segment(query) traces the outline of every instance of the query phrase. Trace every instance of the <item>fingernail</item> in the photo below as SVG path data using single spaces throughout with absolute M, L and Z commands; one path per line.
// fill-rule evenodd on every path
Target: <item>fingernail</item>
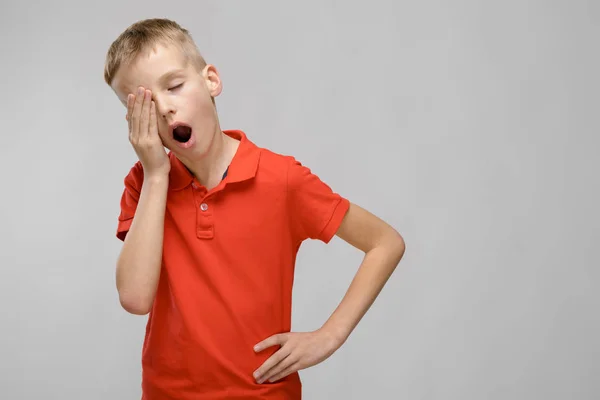
M 144 91 L 143 88 L 139 87 L 141 88 L 138 88 L 138 95 L 142 95 Z

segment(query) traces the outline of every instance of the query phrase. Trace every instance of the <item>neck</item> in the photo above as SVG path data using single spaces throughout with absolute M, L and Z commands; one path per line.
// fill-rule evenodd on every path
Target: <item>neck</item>
M 184 164 L 196 178 L 200 184 L 204 186 L 209 190 L 218 185 L 235 154 L 240 142 L 220 131 L 215 136 L 207 152 L 200 159 L 182 160 Z

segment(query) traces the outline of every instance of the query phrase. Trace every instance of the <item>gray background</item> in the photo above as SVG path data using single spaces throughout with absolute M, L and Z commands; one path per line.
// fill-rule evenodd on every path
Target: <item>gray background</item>
M 391 223 L 406 238 L 407 254 L 376 302 L 344 346 L 323 364 L 301 372 L 306 399 L 591 399 L 600 398 L 599 255 L 598 115 L 600 7 L 598 1 L 434 1 L 305 2 L 258 1 L 198 2 L 131 1 L 75 2 L 2 2 L 0 13 L 2 139 L 0 169 L 2 173 L 0 311 L 0 397 L 4 399 L 139 399 L 140 352 L 146 318 L 129 315 L 120 308 L 114 283 L 115 260 L 122 244 L 114 237 L 124 176 L 136 158 L 127 138 L 124 108 L 101 79 L 105 53 L 112 40 L 133 21 L 149 17 L 171 17 L 190 29 L 203 54 L 222 74 L 225 89 L 217 103 L 223 128 L 241 128 L 259 145 L 297 157 L 337 191 Z M 300 252 L 294 292 L 293 330 L 313 330 L 323 323 L 341 299 L 363 257 L 337 238 L 329 245 L 309 241 Z

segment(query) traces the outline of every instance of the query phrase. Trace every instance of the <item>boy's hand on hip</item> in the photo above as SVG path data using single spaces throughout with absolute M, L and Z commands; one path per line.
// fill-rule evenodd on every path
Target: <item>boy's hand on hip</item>
M 272 336 L 257 344 L 254 348 L 255 352 L 259 352 L 278 344 L 281 348 L 276 352 L 259 367 L 253 374 L 258 383 L 262 383 L 266 381 L 274 382 L 292 373 L 315 365 L 325 360 L 337 350 L 341 344 L 333 336 L 322 330 L 310 332 L 293 332 L 277 334 Z
M 129 94 L 127 101 L 127 113 L 126 118 L 128 122 L 129 130 L 129 139 L 143 167 L 145 175 L 149 176 L 162 175 L 168 175 L 170 168 L 170 162 L 158 132 L 158 127 L 156 107 L 152 97 L 152 91 L 139 87 L 137 94 Z

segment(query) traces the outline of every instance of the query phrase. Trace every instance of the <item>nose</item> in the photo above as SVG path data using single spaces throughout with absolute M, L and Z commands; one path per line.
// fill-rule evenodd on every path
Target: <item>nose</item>
M 175 107 L 172 104 L 162 97 L 156 96 L 154 100 L 156 105 L 157 110 L 157 114 L 158 116 L 163 118 L 164 119 L 168 119 L 168 118 L 176 113 Z

